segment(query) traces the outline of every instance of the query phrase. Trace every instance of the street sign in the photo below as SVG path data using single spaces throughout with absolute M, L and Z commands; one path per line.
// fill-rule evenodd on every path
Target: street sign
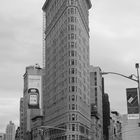
M 127 107 L 128 115 L 128 119 L 138 119 L 139 117 L 139 112 L 138 99 L 137 88 L 128 88 L 126 89 L 127 103 Z
M 28 95 L 29 99 L 28 105 L 29 109 L 39 109 L 39 90 L 35 88 L 30 88 L 28 91 L 28 92 L 29 97 Z

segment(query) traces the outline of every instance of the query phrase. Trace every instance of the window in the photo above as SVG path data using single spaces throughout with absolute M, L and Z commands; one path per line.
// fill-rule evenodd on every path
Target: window
M 68 18 L 68 22 L 70 22 L 71 21 L 69 16 Z
M 68 39 L 70 40 L 71 39 L 71 35 L 69 33 L 68 35 Z
M 75 15 L 77 13 L 77 9 L 75 7 Z
M 76 45 L 75 46 L 75 42 L 69 42 L 68 45 L 68 47 L 73 49 Z
M 72 110 L 75 110 L 75 104 L 72 104 Z
M 76 79 L 75 81 L 75 77 L 71 77 L 72 84 L 73 83 L 75 83 Z
M 75 68 L 71 68 L 71 74 L 74 74 L 75 72 Z
M 71 65 L 74 65 L 74 61 L 75 62 L 73 58 L 71 61 Z
M 83 85 L 83 90 L 86 91 L 86 87 L 87 86 Z
M 76 39 L 76 34 L 72 33 L 71 34 L 68 34 L 68 39 L 70 40 L 70 39 L 73 40 Z M 69 28 L 69 27 L 68 27 Z M 68 30 L 69 30 L 69 29 Z
M 74 48 L 74 42 L 71 42 L 71 48 Z
M 74 51 L 73 50 L 69 52 L 69 56 L 74 56 Z
M 71 10 L 71 9 L 69 7 L 68 12 L 69 15 Z
M 81 77 L 82 77 L 80 70 L 78 73 L 80 78 Z
M 75 95 L 72 95 L 72 99 L 71 97 L 72 101 L 75 101 Z
M 75 22 L 77 22 L 77 18 L 75 16 Z
M 77 65 L 77 60 L 74 59 L 70 59 L 69 61 L 69 65 Z
M 69 74 L 74 74 L 74 68 L 70 68 L 69 70 Z
M 97 81 L 95 81 L 95 86 L 97 86 Z
M 75 32 L 77 30 L 77 26 L 75 24 Z
M 97 88 L 95 88 L 95 96 L 97 96 Z
M 74 22 L 75 18 L 75 17 L 72 16 L 71 18 L 71 22 Z
M 71 43 L 69 41 L 68 43 L 68 48 L 72 47 L 71 46 Z
M 79 128 L 80 132 L 83 133 L 85 132 L 85 130 L 84 126 L 80 125 Z
M 116 129 L 114 127 L 114 134 L 116 137 Z
M 75 131 L 75 124 L 72 124 L 72 131 Z
M 75 86 L 72 86 L 72 92 L 76 91 L 75 90 Z
M 72 135 L 72 140 L 75 140 L 75 135 Z
M 97 88 L 95 88 L 95 104 L 97 105 L 98 100 L 97 97 Z
M 72 92 L 76 92 L 77 90 L 77 86 L 72 86 Z
M 75 4 L 74 3 L 74 0 L 71 0 L 71 5 Z
M 70 31 L 70 25 L 68 25 L 68 31 Z
M 75 114 L 72 114 L 72 121 L 76 120 L 75 119 Z
M 73 23 L 76 22 L 77 18 L 76 20 L 76 17 L 72 16 L 70 17 L 68 17 L 68 22 L 71 23 L 69 22 Z
M 69 56 L 73 56 L 71 57 L 77 56 L 77 52 L 73 50 L 69 51 Z
M 82 95 L 82 91 L 79 87 L 78 89 L 78 93 L 79 91 L 80 95 Z
M 77 86 L 70 86 L 69 88 L 69 92 L 77 92 Z
M 86 134 L 89 135 L 89 131 L 86 127 Z
M 70 95 L 69 97 L 69 102 L 70 100 Z
M 71 31 L 74 31 L 74 25 L 71 25 Z
M 69 83 L 77 83 L 77 77 L 70 77 L 69 79 Z
M 71 39 L 72 39 L 76 38 L 74 37 L 74 33 L 71 34 Z
M 74 14 L 74 8 L 71 8 L 71 14 Z

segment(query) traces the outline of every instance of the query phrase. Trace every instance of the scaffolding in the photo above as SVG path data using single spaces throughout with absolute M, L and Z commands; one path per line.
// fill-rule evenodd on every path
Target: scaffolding
M 43 52 L 42 50 L 43 54 L 43 58 L 41 59 L 43 59 L 42 61 L 43 65 L 42 63 L 44 69 L 45 67 L 45 49 L 46 51 L 45 46 L 46 42 L 45 44 L 46 31 L 46 14 L 47 13 L 43 12 L 43 36 L 42 34 L 43 41 L 42 39 L 43 47 Z

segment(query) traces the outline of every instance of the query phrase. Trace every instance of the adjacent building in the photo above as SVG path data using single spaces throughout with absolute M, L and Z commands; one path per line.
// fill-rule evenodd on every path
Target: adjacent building
M 21 110 L 20 114 L 21 120 L 20 118 L 21 131 L 22 135 L 21 135 L 24 140 L 30 140 L 31 138 L 31 119 L 37 115 L 42 115 L 42 69 L 37 65 L 33 66 L 30 66 L 26 67 L 26 71 L 24 75 L 24 87 L 23 98 L 21 100 Z
M 90 69 L 90 96 L 91 112 L 91 139 L 94 140 L 94 139 L 98 140 L 102 140 L 103 138 L 103 112 L 102 108 L 103 104 L 102 105 L 103 100 L 103 96 L 102 91 L 103 93 L 102 87 L 103 89 L 102 84 L 102 80 L 101 69 L 99 67 L 95 67 L 91 66 Z
M 109 134 L 109 140 L 122 140 L 122 123 L 120 114 L 116 111 L 111 111 L 110 115 L 110 119 Z
M 108 94 L 104 93 L 103 94 L 103 134 L 104 140 L 109 140 L 109 133 L 110 119 L 110 105 L 109 98 Z
M 140 140 L 140 120 L 138 119 L 127 119 L 130 117 L 127 115 L 123 115 L 122 118 L 122 136 L 123 140 Z
M 91 0 L 46 0 L 46 1 L 42 9 L 43 9 L 45 22 L 44 33 L 45 44 L 44 48 L 44 52 L 45 74 L 44 78 L 45 84 L 45 89 L 43 95 L 44 121 L 44 125 L 49 127 L 49 126 L 54 128 L 50 129 L 50 135 L 48 136 L 51 140 L 58 139 L 67 139 L 71 140 L 85 139 L 89 139 L 90 127 L 91 120 L 90 113 L 90 91 L 89 50 L 89 10 L 91 7 Z M 59 134 L 58 128 L 66 129 L 65 133 Z
M 10 121 L 6 128 L 6 140 L 15 140 L 15 124 L 11 121 Z
M 31 128 L 32 136 L 32 140 L 43 140 L 44 131 L 40 128 L 43 126 L 43 116 L 34 116 L 36 117 L 32 118 L 32 130 Z
M 0 133 L 0 140 L 6 140 L 5 135 L 5 133 Z
M 139 114 L 139 110 L 138 95 L 137 88 L 127 88 L 126 91 L 127 107 L 127 115 L 123 115 L 122 118 L 122 136 L 123 140 L 139 140 L 140 138 L 140 123 Z
M 20 98 L 20 140 L 23 140 L 23 136 L 24 126 L 24 98 L 22 98 L 24 97 Z
M 127 88 L 126 91 L 127 105 L 127 109 L 128 119 L 139 119 L 140 118 L 139 111 L 138 95 L 138 93 L 137 91 L 139 90 L 136 88 Z
M 20 131 L 20 127 L 17 127 L 15 135 L 15 140 L 21 140 L 20 135 L 21 134 Z

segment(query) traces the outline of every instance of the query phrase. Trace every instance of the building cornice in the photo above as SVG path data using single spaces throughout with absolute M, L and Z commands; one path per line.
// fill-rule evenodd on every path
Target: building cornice
M 42 119 L 43 119 L 43 116 L 41 115 L 39 115 L 34 117 L 30 120 L 34 121 L 39 118 Z
M 86 1 L 88 5 L 89 10 L 92 6 L 91 1 L 90 0 L 86 0 Z
M 46 0 L 42 8 L 43 12 L 45 10 L 47 5 L 50 0 Z
M 43 12 L 45 10 L 47 5 L 50 0 L 46 0 L 42 8 Z M 92 6 L 91 1 L 90 0 L 86 0 L 86 1 L 88 5 L 89 10 Z

